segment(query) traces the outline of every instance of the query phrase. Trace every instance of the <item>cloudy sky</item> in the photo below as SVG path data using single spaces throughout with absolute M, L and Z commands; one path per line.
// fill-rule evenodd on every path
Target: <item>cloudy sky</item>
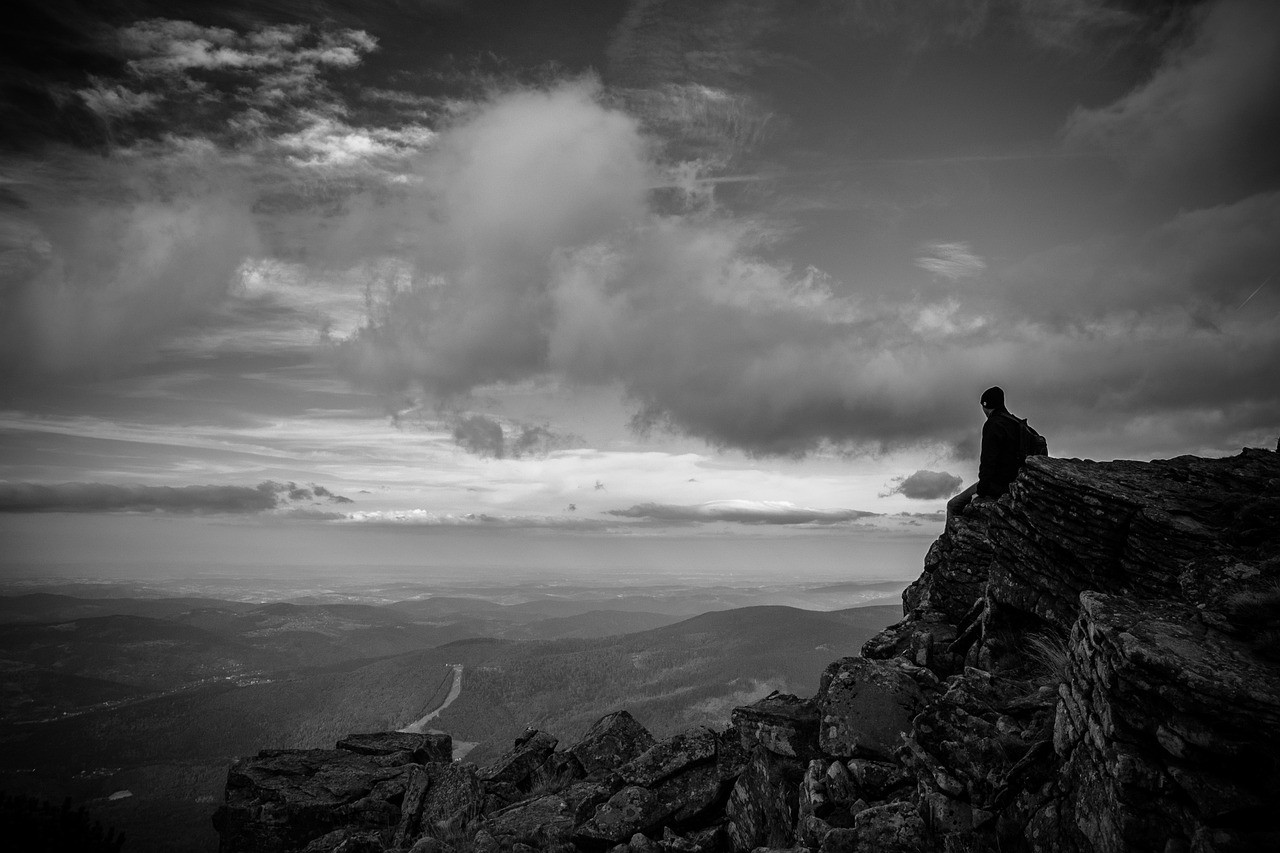
M 1243 445 L 1275 446 L 1280 412 L 1280 5 L 1268 0 L 927 0 L 545 0 L 232 0 L 217 4 L 124 0 L 19 2 L 0 49 L 0 528 L 13 566 L 115 562 L 387 562 L 696 565 L 709 560 L 796 572 L 796 559 L 835 570 L 891 542 L 911 542 L 885 574 L 913 575 L 946 498 L 975 477 L 980 391 L 997 383 L 1060 455 L 1103 459 L 1234 453 Z

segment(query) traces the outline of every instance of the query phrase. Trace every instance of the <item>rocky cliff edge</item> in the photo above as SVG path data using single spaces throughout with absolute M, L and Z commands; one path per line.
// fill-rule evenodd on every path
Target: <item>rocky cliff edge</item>
M 552 734 L 530 730 L 493 766 L 451 763 L 448 735 L 355 734 L 330 750 L 270 750 L 237 762 L 229 772 L 225 803 L 215 817 L 223 853 L 525 852 L 537 849 L 596 853 L 743 853 L 761 848 L 823 851 L 1153 851 L 1280 851 L 1280 453 L 1249 449 L 1229 459 L 1179 458 L 1145 463 L 1033 458 L 1000 501 L 977 501 L 932 544 L 921 577 L 904 592 L 904 619 L 864 645 L 861 655 L 830 663 L 813 698 L 776 694 L 735 711 L 727 731 L 696 730 L 658 741 L 624 710 L 605 716 L 576 744 L 562 746 Z

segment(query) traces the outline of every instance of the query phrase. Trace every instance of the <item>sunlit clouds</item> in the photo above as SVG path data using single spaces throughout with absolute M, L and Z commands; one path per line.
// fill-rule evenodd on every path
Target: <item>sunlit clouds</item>
M 197 113 L 178 116 L 179 126 L 190 127 L 201 114 L 218 114 L 230 120 L 225 130 L 245 131 L 265 127 L 274 119 L 265 110 L 277 109 L 317 111 L 323 105 L 326 112 L 343 113 L 324 77 L 326 73 L 354 67 L 377 46 L 377 40 L 364 31 L 300 25 L 278 25 L 244 30 L 196 24 L 190 21 L 154 18 L 118 28 L 114 47 L 124 56 L 126 73 L 123 82 L 95 78 L 76 94 L 106 118 L 120 118 L 131 113 L 177 107 Z M 226 97 L 225 83 L 215 84 L 214 74 L 230 75 L 237 83 L 234 100 Z
M 1273 4 L 1229 0 L 1125 10 L 1100 0 L 808 4 L 802 14 L 781 0 L 639 1 L 582 14 L 569 4 L 490 16 L 486 3 L 380 7 L 329 0 L 311 11 L 244 4 L 143 14 L 58 12 L 63 30 L 28 33 L 33 50 L 3 61 L 17 93 L 2 104 L 10 138 L 0 157 L 0 479 L 17 508 L 165 514 L 165 496 L 188 495 L 195 514 L 262 498 L 257 483 L 317 483 L 355 502 L 241 511 L 264 523 L 558 531 L 567 535 L 879 531 L 939 523 L 931 513 L 975 474 L 982 388 L 1003 385 L 1011 409 L 1048 435 L 1053 453 L 1101 458 L 1230 453 L 1247 444 L 1274 446 L 1279 423 L 1280 215 L 1280 29 Z

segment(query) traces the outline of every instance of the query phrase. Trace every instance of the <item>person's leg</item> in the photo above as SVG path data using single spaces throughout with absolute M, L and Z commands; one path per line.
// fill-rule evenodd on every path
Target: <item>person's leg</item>
M 976 494 L 978 486 L 977 481 L 952 498 L 947 502 L 946 517 L 948 524 L 952 518 L 962 513 L 964 509 Z

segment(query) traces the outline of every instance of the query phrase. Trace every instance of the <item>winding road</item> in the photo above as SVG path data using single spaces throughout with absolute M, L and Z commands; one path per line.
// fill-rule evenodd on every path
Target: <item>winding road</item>
M 447 696 L 438 707 L 421 718 L 398 730 L 399 732 L 420 734 L 425 732 L 427 724 L 438 716 L 458 698 L 461 692 L 463 668 L 463 664 L 452 664 L 452 684 Z

